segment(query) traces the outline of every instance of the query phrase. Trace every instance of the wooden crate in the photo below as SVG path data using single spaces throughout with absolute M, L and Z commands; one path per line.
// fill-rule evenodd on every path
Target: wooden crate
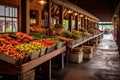
M 69 40 L 71 41 L 67 41 L 67 46 L 71 46 L 75 44 L 75 40 Z
M 25 57 L 24 57 L 20 59 L 15 59 L 4 53 L 0 53 L 0 60 L 2 60 L 9 63 L 14 64 L 19 64 L 23 63 Z
M 93 49 L 94 51 L 94 46 L 83 46 L 83 58 L 86 59 L 91 59 L 93 56 L 93 52 L 94 54 Z
M 83 38 L 81 39 L 75 40 L 75 44 L 76 44 L 84 40 Z
M 83 52 L 73 52 L 75 53 L 70 53 L 70 62 L 79 63 L 81 63 L 83 60 Z
M 56 49 L 59 49 L 63 47 L 64 45 L 65 47 L 66 42 L 61 42 L 56 45 Z
M 46 50 L 46 48 L 45 48 L 41 50 L 40 51 L 40 56 L 43 56 L 45 54 Z
M 48 53 L 54 50 L 55 50 L 56 44 L 53 44 L 53 45 L 46 49 L 46 53 Z
M 37 51 L 37 52 L 30 54 L 30 58 L 31 60 L 34 59 L 38 58 L 40 54 L 40 50 Z

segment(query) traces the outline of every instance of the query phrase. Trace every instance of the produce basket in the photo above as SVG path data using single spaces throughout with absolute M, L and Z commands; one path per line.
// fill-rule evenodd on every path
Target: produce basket
M 67 42 L 61 42 L 57 44 L 56 47 L 57 49 L 62 48 L 65 44 Z
M 53 44 L 53 45 L 47 48 L 46 53 L 48 53 L 54 50 L 56 46 L 56 44 Z
M 44 55 L 46 51 L 46 48 L 45 48 L 41 50 L 40 51 L 40 56 Z
M 40 54 L 40 50 L 36 51 L 38 52 L 32 53 L 30 54 L 30 58 L 31 60 L 34 59 L 38 58 Z

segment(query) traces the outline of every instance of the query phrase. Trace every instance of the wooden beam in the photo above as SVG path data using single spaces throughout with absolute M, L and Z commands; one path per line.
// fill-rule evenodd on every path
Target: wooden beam
M 53 16 L 56 12 L 58 8 L 59 7 L 55 5 L 54 8 L 54 9 L 52 13 Z
M 58 7 L 55 13 L 55 14 L 59 14 L 59 12 L 60 8 Z
M 69 9 L 73 9 L 72 10 L 80 13 L 92 18 L 98 21 L 100 20 L 94 16 L 81 8 L 67 1 L 63 0 L 62 1 L 60 0 L 52 0 L 52 2 L 62 6 Z
M 55 9 L 55 6 L 57 5 L 53 4 L 51 10 L 51 15 L 54 16 L 53 13 Z
M 64 8 L 63 11 L 63 16 L 65 14 L 66 10 L 66 8 Z
M 67 13 L 67 8 L 64 15 L 64 17 L 66 17 L 70 14 Z

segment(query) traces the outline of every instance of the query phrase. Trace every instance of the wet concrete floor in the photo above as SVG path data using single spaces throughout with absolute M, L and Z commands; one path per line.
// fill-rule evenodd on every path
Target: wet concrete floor
M 111 34 L 105 34 L 102 39 L 100 44 L 95 49 L 93 58 L 90 60 L 85 60 L 81 63 L 77 64 L 73 63 L 67 63 L 65 64 L 65 68 L 61 70 L 62 69 L 58 70 L 53 70 L 52 73 L 53 73 L 52 76 L 53 79 L 51 80 L 120 80 L 120 61 L 119 54 L 117 50 L 117 46 L 116 43 L 113 38 Z

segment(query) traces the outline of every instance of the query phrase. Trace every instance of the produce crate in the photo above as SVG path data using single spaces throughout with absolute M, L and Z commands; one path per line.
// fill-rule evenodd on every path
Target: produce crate
M 70 56 L 70 61 L 75 63 L 79 63 L 83 61 L 83 52 L 74 52 L 76 53 L 71 53 Z
M 79 43 L 79 42 L 83 41 L 83 37 L 82 39 L 76 40 L 75 39 L 75 44 Z
M 20 59 L 19 60 L 16 64 L 19 65 L 21 65 L 31 60 L 29 56 L 30 55 L 26 55 L 24 58 Z
M 1 53 L 0 51 L 0 60 L 2 60 L 9 63 L 14 64 L 21 64 L 25 61 L 24 60 L 25 57 L 19 59 L 15 59 L 4 53 Z
M 84 40 L 88 39 L 90 36 L 86 37 L 84 37 Z
M 56 47 L 57 49 L 62 48 L 65 44 L 67 42 L 61 42 L 57 44 Z
M 75 40 L 71 40 L 67 42 L 67 46 L 71 46 L 75 44 Z
M 45 48 L 41 50 L 40 51 L 40 56 L 44 55 L 46 51 L 46 48 Z
M 40 50 L 37 51 L 37 52 L 30 54 L 30 58 L 31 60 L 34 59 L 38 58 L 40 54 Z
M 79 47 L 74 49 L 73 49 L 70 54 L 70 62 L 79 63 L 81 63 L 83 60 L 83 52 L 81 47 Z
M 46 49 L 46 53 L 48 53 L 54 50 L 55 50 L 56 44 L 53 44 L 53 45 L 49 47 Z
M 94 51 L 93 53 L 93 51 L 94 47 L 92 46 L 83 46 L 83 53 L 84 51 L 83 58 L 86 59 L 91 59 L 93 56 Z

